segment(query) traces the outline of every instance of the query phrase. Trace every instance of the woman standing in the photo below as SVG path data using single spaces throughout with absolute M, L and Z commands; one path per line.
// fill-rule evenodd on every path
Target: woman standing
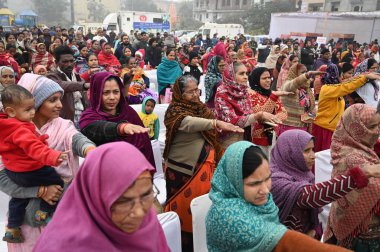
M 263 67 L 258 67 L 253 70 L 249 77 L 249 84 L 251 88 L 249 91 L 249 96 L 253 113 L 267 112 L 275 116 L 275 117 L 279 123 L 287 119 L 287 113 L 282 104 L 280 100 L 280 96 L 285 96 L 293 93 L 284 91 L 271 91 L 271 77 L 270 73 L 268 69 Z M 252 137 L 251 141 L 255 144 L 260 146 L 267 155 L 269 154 L 269 149 L 272 144 L 272 140 L 278 133 L 278 126 L 271 125 L 255 122 L 252 126 L 252 130 L 251 135 Z
M 100 145 L 111 142 L 123 141 L 131 143 L 142 152 L 152 165 L 155 165 L 151 144 L 147 133 L 149 129 L 144 128 L 140 118 L 133 108 L 128 105 L 123 95 L 124 91 L 124 87 L 119 77 L 107 72 L 101 72 L 96 74 L 91 78 L 90 91 L 90 102 L 91 106 L 82 113 L 80 118 L 79 125 L 82 133 L 98 145 Z
M 359 88 L 356 92 L 363 100 L 365 103 L 373 107 L 374 108 L 376 108 L 379 101 L 380 82 L 376 80 L 369 80 L 366 84 Z M 369 72 L 376 72 L 379 70 L 379 66 L 378 62 L 374 59 L 366 59 L 356 67 L 354 74 L 355 76 Z
M 287 130 L 292 129 L 301 129 L 305 131 L 311 130 L 311 124 L 315 117 L 315 103 L 314 96 L 311 90 L 310 85 L 310 80 L 313 75 L 320 75 L 325 73 L 317 71 L 309 71 L 308 73 L 306 66 L 302 64 L 294 64 L 289 70 L 286 81 L 282 86 L 281 90 L 291 92 L 295 94 L 281 97 L 281 101 L 285 109 L 288 113 L 288 117 L 281 125 L 279 134 Z
M 77 176 L 61 201 L 52 221 L 48 225 L 33 251 L 130 251 L 134 252 L 141 251 L 155 251 L 170 252 L 163 230 L 157 218 L 157 214 L 153 207 L 153 202 L 155 198 L 155 193 L 153 189 L 152 176 L 155 170 L 138 149 L 128 143 L 110 143 L 95 149 L 84 162 Z M 72 210 L 75 205 L 75 211 Z M 149 236 L 149 242 L 146 241 Z
M 205 100 L 206 104 L 210 109 L 214 109 L 215 105 L 214 100 L 216 91 L 222 79 L 222 76 L 226 68 L 227 63 L 225 61 L 222 56 L 217 56 L 213 57 L 209 63 L 205 78 L 205 84 L 204 82 L 205 88 Z
M 245 129 L 245 134 L 240 134 L 225 132 L 222 133 L 222 146 L 226 148 L 233 143 L 244 139 L 251 140 L 251 130 L 250 126 L 255 122 L 259 121 L 261 122 L 268 121 L 272 123 L 278 122 L 275 116 L 266 112 L 253 113 L 249 99 L 248 88 L 248 79 L 247 70 L 244 64 L 239 61 L 228 67 L 228 73 L 224 75 L 222 83 L 217 89 L 215 97 L 215 112 L 217 119 L 227 122 Z
M 159 100 L 162 104 L 163 102 L 164 97 L 165 98 L 166 89 L 171 88 L 179 77 L 182 76 L 182 70 L 179 65 L 179 64 L 176 60 L 176 53 L 174 49 L 168 49 L 166 53 L 167 58 L 163 58 L 157 69 L 157 78 L 158 84 Z
M 78 171 L 79 167 L 79 160 L 78 156 L 85 157 L 91 150 L 95 148 L 95 144 L 89 140 L 79 132 L 76 129 L 71 121 L 60 118 L 59 114 L 62 107 L 61 98 L 64 92 L 57 83 L 42 76 L 26 73 L 20 80 L 18 84 L 22 86 L 31 92 L 35 98 L 35 105 L 36 111 L 33 121 L 41 135 L 46 134 L 49 136 L 47 142 L 49 147 L 58 151 L 65 151 L 70 150 L 68 160 L 55 167 L 58 173 L 64 181 L 67 186 L 70 183 Z M 21 228 L 24 239 L 24 243 L 18 244 L 8 244 L 9 251 L 16 251 L 20 252 L 32 250 L 41 233 L 42 229 L 35 220 L 35 211 L 39 209 L 40 199 L 52 205 L 56 204 L 64 189 L 57 185 L 24 188 L 17 185 L 10 180 L 6 175 L 5 170 L 0 170 L 0 190 L 13 197 L 26 198 L 31 198 L 29 205 L 27 207 L 24 223 Z
M 298 64 L 299 60 L 298 56 L 294 54 L 292 54 L 286 59 L 285 60 L 281 67 L 281 69 L 279 73 L 276 85 L 277 90 L 281 90 L 282 85 L 285 83 L 288 72 L 291 66 Z
M 340 199 L 333 203 L 329 215 L 327 227 L 324 234 L 324 241 L 328 240 L 338 245 L 358 251 L 378 251 L 380 247 L 379 224 L 379 216 L 380 194 L 379 179 L 370 179 L 367 187 L 360 190 L 353 190 Z M 380 162 L 379 158 L 374 150 L 374 146 L 380 135 L 380 116 L 375 109 L 365 104 L 356 104 L 351 106 L 347 109 L 342 117 L 332 138 L 331 151 L 333 169 L 332 176 L 343 175 L 355 167 L 365 165 L 378 165 Z
M 322 76 L 322 81 L 325 85 L 322 86 L 319 97 L 318 112 L 312 128 L 312 133 L 315 138 L 315 151 L 317 152 L 330 149 L 331 140 L 334 132 L 339 121 L 344 112 L 345 104 L 344 96 L 349 95 L 359 88 L 366 84 L 367 80 L 376 80 L 380 79 L 380 75 L 373 73 L 362 74 L 340 83 L 339 72 L 337 66 L 334 64 L 330 64 L 326 71 L 326 75 Z
M 199 91 L 196 79 L 191 76 L 184 76 L 179 78 L 173 88 L 173 99 L 166 112 L 164 122 L 167 129 L 166 136 L 165 150 L 163 155 L 167 163 L 166 178 L 167 198 L 165 211 L 176 211 L 180 217 L 181 221 L 183 251 L 192 251 L 192 221 L 191 214 L 188 210 L 192 199 L 210 192 L 210 181 L 217 163 L 221 157 L 222 153 L 222 149 L 218 141 L 217 130 L 231 131 L 236 132 L 243 132 L 240 128 L 224 122 L 214 119 L 213 113 L 199 99 Z

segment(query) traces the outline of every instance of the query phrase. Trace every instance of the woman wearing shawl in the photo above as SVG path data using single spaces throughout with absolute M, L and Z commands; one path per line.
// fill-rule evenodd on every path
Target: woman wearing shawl
M 313 75 L 321 75 L 325 73 L 317 71 L 309 71 L 308 73 L 306 66 L 298 63 L 290 67 L 286 80 L 281 89 L 281 90 L 291 92 L 295 94 L 281 97 L 281 101 L 285 109 L 288 113 L 288 118 L 281 124 L 279 134 L 287 130 L 292 129 L 301 129 L 306 131 L 310 130 L 311 123 L 315 116 L 315 103 L 314 96 L 311 90 L 310 85 L 310 80 Z
M 251 73 L 253 69 L 254 69 L 257 63 L 257 62 L 253 54 L 253 52 L 251 48 L 246 48 L 244 52 L 245 53 L 245 57 L 244 62 L 247 68 L 248 73 Z
M 150 130 L 145 128 L 138 115 L 132 107 L 130 107 L 122 94 L 124 94 L 124 87 L 119 77 L 106 72 L 96 73 L 91 79 L 90 92 L 90 102 L 91 106 L 82 113 L 79 123 L 81 132 L 98 145 L 100 145 L 111 142 L 125 141 L 130 143 L 140 150 L 151 164 L 155 165 L 151 144 L 147 132 Z
M 112 51 L 112 47 L 109 43 L 105 43 L 102 45 L 102 49 L 98 56 L 99 65 L 103 66 L 106 70 L 106 71 L 111 72 L 114 74 L 118 74 L 121 65 L 117 58 L 113 55 Z
M 372 73 L 362 74 L 344 81 L 340 83 L 339 71 L 337 66 L 335 64 L 331 64 L 326 68 L 326 73 L 322 78 L 322 83 L 324 84 L 321 89 L 319 97 L 318 110 L 317 115 L 312 128 L 312 133 L 315 138 L 315 151 L 317 152 L 330 149 L 331 139 L 338 123 L 345 110 L 345 103 L 344 96 L 349 95 L 362 86 L 369 80 L 376 80 L 380 79 L 380 75 Z
M 210 109 L 214 109 L 215 107 L 214 100 L 216 91 L 222 79 L 222 74 L 224 73 L 226 65 L 226 61 L 220 56 L 214 56 L 211 60 L 208 66 L 208 68 L 205 77 L 205 98 L 206 104 Z
M 367 104 L 373 107 L 374 108 L 376 108 L 379 101 L 379 97 L 380 81 L 376 80 L 370 80 L 364 85 L 355 91 L 364 101 L 366 105 Z M 379 69 L 379 65 L 377 61 L 373 59 L 366 59 L 356 67 L 354 74 L 355 76 L 369 72 L 377 72 Z
M 184 251 L 188 251 L 192 246 L 192 220 L 191 215 L 188 210 L 192 199 L 205 194 L 209 192 L 210 186 L 210 181 L 217 163 L 221 157 L 222 153 L 222 149 L 218 141 L 217 134 L 217 129 L 237 132 L 242 131 L 239 127 L 214 119 L 213 113 L 199 100 L 199 91 L 196 79 L 191 76 L 184 76 L 179 78 L 173 88 L 173 99 L 166 112 L 164 122 L 167 129 L 165 148 L 163 156 L 167 163 L 166 178 L 167 198 L 165 211 L 176 211 L 180 217 Z
M 7 86 L 16 84 L 16 80 L 15 78 L 14 71 L 11 67 L 5 66 L 0 66 L 0 112 L 4 111 L 3 110 L 3 106 L 1 100 L 1 93 Z
M 6 50 L 4 42 L 1 39 L 0 42 L 0 66 L 7 66 L 13 69 L 13 70 L 16 75 L 15 74 L 16 79 L 16 83 L 19 80 L 20 76 L 20 67 L 16 61 L 14 59 Z
M 270 73 L 268 69 L 263 67 L 258 67 L 253 70 L 249 77 L 249 84 L 251 89 L 249 91 L 249 97 L 253 113 L 259 113 L 260 111 L 267 112 L 274 115 L 279 124 L 287 118 L 287 113 L 282 104 L 279 98 L 282 96 L 292 94 L 292 93 L 284 91 L 273 91 L 270 89 L 271 85 L 271 78 Z M 278 127 L 256 122 L 252 125 L 252 133 L 251 131 L 252 138 L 252 142 L 259 146 L 263 149 L 264 153 L 269 154 L 269 148 L 272 144 L 274 132 L 278 135 Z
M 165 93 L 167 88 L 171 88 L 179 77 L 182 76 L 182 70 L 179 65 L 179 64 L 176 60 L 176 53 L 174 49 L 168 49 L 166 53 L 166 58 L 163 58 L 157 69 L 157 76 L 158 86 L 159 98 L 162 103 L 165 96 Z
M 33 53 L 31 59 L 30 65 L 32 69 L 36 66 L 38 65 L 42 65 L 46 66 L 47 70 L 50 71 L 54 70 L 55 68 L 55 61 L 53 55 L 46 51 L 46 45 L 43 43 L 39 43 L 37 46 L 37 52 Z
M 227 58 L 227 53 L 225 45 L 222 41 L 219 41 L 208 55 L 207 57 L 207 61 L 203 65 L 203 70 L 206 71 L 210 62 L 214 56 L 221 56 L 225 62 Z
M 101 50 L 98 48 L 100 48 L 99 43 L 99 41 L 95 40 L 92 40 L 90 43 L 89 49 L 89 53 L 93 53 L 97 55 L 99 54 Z
M 311 169 L 313 167 L 315 159 L 313 136 L 306 132 L 301 130 L 290 130 L 283 133 L 278 139 L 276 144 L 271 153 L 270 166 L 272 173 L 272 180 L 273 186 L 271 191 L 274 200 L 279 209 L 280 222 L 287 226 L 289 229 L 301 232 L 320 240 L 322 232 L 318 219 L 319 208 L 328 204 L 342 197 L 354 189 L 360 189 L 368 186 L 368 178 L 376 176 L 380 177 L 380 165 L 372 166 L 359 166 L 339 176 L 337 176 L 328 181 L 315 184 L 315 179 Z
M 322 86 L 326 83 L 322 83 L 322 80 L 323 76 L 316 76 L 313 85 L 314 83 L 314 92 L 315 100 L 317 101 L 319 100 L 319 96 Z M 326 70 L 328 66 L 327 65 L 323 65 L 316 69 L 318 71 L 326 72 Z M 330 71 L 332 70 L 331 68 Z M 338 75 L 339 77 L 339 74 Z
M 267 158 L 258 147 L 246 141 L 240 141 L 230 146 L 219 163 L 212 180 L 212 188 L 209 194 L 212 204 L 206 217 L 206 224 L 207 244 L 209 252 L 236 251 L 284 252 L 287 251 L 308 252 L 327 251 L 348 251 L 345 249 L 321 243 L 307 236 L 300 233 L 288 230 L 279 222 L 278 213 L 278 209 L 274 202 L 270 193 L 271 185 L 271 172 L 269 168 Z
M 153 190 L 152 175 L 155 170 L 137 148 L 125 142 L 117 142 L 104 145 L 94 150 L 84 162 L 77 176 L 61 201 L 52 220 L 44 231 L 34 249 L 35 252 L 42 251 L 129 251 L 134 252 L 141 251 L 158 251 L 166 252 L 170 251 L 153 205 L 155 194 Z
M 252 113 L 252 110 L 248 92 L 248 79 L 247 70 L 244 64 L 240 62 L 237 62 L 232 65 L 229 65 L 227 74 L 225 73 L 223 77 L 222 83 L 217 89 L 215 97 L 215 112 L 217 119 L 227 122 L 245 129 L 245 135 L 227 132 L 222 132 L 222 146 L 226 149 L 230 144 L 244 139 L 251 140 L 251 131 L 250 127 L 253 123 L 258 121 L 262 122 L 267 121 L 273 123 L 277 122 L 276 116 L 266 112 Z
M 276 85 L 276 90 L 281 90 L 282 85 L 285 83 L 288 72 L 290 67 L 296 64 L 298 64 L 299 60 L 298 56 L 293 54 L 286 59 L 285 60 L 281 67 L 281 69 L 279 73 Z
M 380 219 L 380 188 L 380 180 L 377 178 L 371 178 L 369 182 L 368 186 L 360 190 L 354 190 L 332 204 L 326 229 L 324 235 L 324 240 L 336 241 L 338 245 L 358 251 L 379 251 L 380 245 L 379 227 Z M 380 116 L 375 109 L 365 104 L 356 104 L 351 106 L 347 109 L 342 117 L 332 138 L 331 153 L 333 169 L 332 176 L 338 176 L 346 173 L 358 166 L 371 165 L 380 165 L 379 158 L 374 150 L 374 146 L 380 135 Z
M 265 61 L 265 67 L 268 68 L 272 72 L 276 65 L 277 60 L 281 54 L 280 53 L 280 47 L 278 45 L 274 45 L 271 50 L 270 54 Z
M 74 68 L 76 73 L 80 73 L 81 68 L 88 64 L 87 63 L 86 59 L 89 53 L 88 50 L 87 45 L 83 44 L 80 44 L 78 50 L 79 50 L 79 54 L 75 59 L 75 68 Z
M 33 121 L 41 135 L 46 134 L 49 136 L 47 142 L 49 147 L 58 151 L 63 151 L 72 150 L 69 154 L 69 159 L 55 168 L 65 182 L 66 186 L 70 183 L 78 171 L 79 167 L 79 161 L 78 156 L 85 157 L 89 151 L 95 148 L 95 144 L 89 140 L 79 132 L 76 129 L 71 121 L 60 118 L 59 113 L 62 108 L 61 98 L 63 94 L 63 90 L 56 82 L 41 76 L 27 73 L 23 75 L 18 84 L 22 86 L 31 92 L 35 98 L 35 105 L 36 111 Z M 31 198 L 27 208 L 24 223 L 21 227 L 23 236 L 25 240 L 22 244 L 8 244 L 9 251 L 31 251 L 41 233 L 42 229 L 36 221 L 34 214 L 39 208 L 40 198 L 51 204 L 55 204 L 62 192 L 62 187 L 55 185 L 44 187 L 32 187 L 26 188 L 20 187 L 12 182 L 6 175 L 5 170 L 0 170 L 0 190 L 13 197 L 26 198 Z M 46 195 L 40 193 L 46 190 Z

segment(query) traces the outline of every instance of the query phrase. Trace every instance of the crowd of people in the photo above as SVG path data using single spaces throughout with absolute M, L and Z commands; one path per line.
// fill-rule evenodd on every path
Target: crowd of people
M 170 251 L 156 212 L 175 211 L 181 222 L 182 251 L 193 251 L 193 230 L 190 203 L 195 198 L 209 193 L 212 204 L 205 219 L 208 251 L 378 251 L 380 247 L 380 165 L 379 46 L 377 40 L 362 44 L 352 41 L 331 40 L 324 44 L 318 44 L 312 39 L 265 39 L 260 43 L 249 41 L 241 34 L 231 38 L 199 35 L 184 43 L 167 32 L 157 34 L 135 31 L 117 34 L 99 28 L 96 35 L 59 27 L 34 28 L 4 33 L 0 27 L 0 155 L 2 159 L 0 173 L 0 190 L 10 196 L 8 220 L 4 238 L 10 251 L 106 251 Z M 160 140 L 160 125 L 166 128 L 163 154 L 167 198 L 164 205 L 160 205 L 152 178 L 156 170 L 151 141 Z M 315 152 L 330 150 L 333 168 L 330 180 L 315 184 Z M 332 203 L 327 225 L 324 230 L 318 217 L 322 207 Z M 167 104 L 163 122 L 154 111 L 160 104 Z M 142 104 L 138 113 L 132 104 Z M 149 77 L 153 71 L 156 84 Z M 79 157 L 86 160 L 79 166 Z

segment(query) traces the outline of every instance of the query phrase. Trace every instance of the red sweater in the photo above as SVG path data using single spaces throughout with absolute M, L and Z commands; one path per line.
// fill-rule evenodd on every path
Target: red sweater
M 46 165 L 53 166 L 58 166 L 58 158 L 62 153 L 51 149 L 47 146 L 46 140 L 49 136 L 45 135 L 39 136 L 33 123 L 27 122 L 22 122 L 14 118 L 8 118 L 6 114 L 0 112 L 0 154 L 5 167 L 9 170 L 15 172 L 27 172 L 37 170 Z

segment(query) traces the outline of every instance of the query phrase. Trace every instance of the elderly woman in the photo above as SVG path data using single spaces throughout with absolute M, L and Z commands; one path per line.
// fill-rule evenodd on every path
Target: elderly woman
M 14 69 L 8 66 L 0 66 L 0 92 L 4 90 L 4 88 L 8 86 L 9 85 L 16 84 Z
M 230 251 L 241 251 L 284 252 L 289 251 L 306 252 L 329 251 L 349 251 L 345 249 L 321 243 L 303 234 L 289 230 L 279 222 L 278 215 L 278 209 L 275 204 L 270 193 L 271 187 L 271 173 L 266 156 L 258 147 L 246 141 L 240 141 L 230 146 L 219 163 L 212 180 L 212 188 L 209 194 L 212 204 L 206 217 L 207 246 L 209 251 L 213 252 Z
M 72 122 L 59 117 L 60 110 L 62 109 L 61 97 L 63 96 L 63 91 L 57 83 L 42 76 L 31 74 L 25 74 L 20 80 L 18 84 L 22 86 L 31 92 L 35 98 L 35 107 L 36 111 L 33 121 L 37 128 L 40 134 L 47 134 L 49 137 L 47 141 L 49 147 L 58 151 L 63 151 L 72 150 L 69 154 L 69 159 L 55 168 L 66 184 L 70 183 L 78 171 L 79 167 L 79 161 L 78 156 L 85 157 L 90 150 L 95 148 L 94 143 L 90 141 L 84 136 L 76 130 Z M 39 208 L 40 199 L 44 200 L 52 205 L 57 203 L 59 197 L 62 193 L 62 188 L 58 185 L 24 188 L 17 185 L 10 180 L 6 175 L 5 170 L 0 170 L 0 190 L 12 197 L 23 198 L 31 198 L 29 205 L 27 207 L 24 223 L 21 228 L 23 237 L 25 241 L 21 244 L 8 244 L 9 251 L 31 251 L 41 233 L 42 229 L 36 221 L 34 214 Z
M 214 100 L 216 91 L 222 79 L 222 76 L 226 68 L 226 62 L 222 56 L 217 55 L 212 58 L 209 63 L 205 77 L 205 99 L 206 103 L 209 108 L 214 109 L 215 107 Z
M 313 136 L 306 132 L 301 130 L 290 130 L 283 133 L 278 139 L 276 144 L 271 153 L 270 166 L 272 173 L 272 180 L 273 186 L 271 191 L 274 201 L 279 208 L 279 214 L 280 222 L 292 230 L 298 231 L 320 240 L 322 234 L 322 230 L 318 220 L 319 207 L 320 208 L 342 197 L 351 191 L 361 189 L 367 187 L 370 177 L 380 177 L 380 164 L 367 166 L 365 165 L 360 165 L 341 175 L 333 177 L 331 180 L 315 184 L 314 174 L 311 171 L 315 161 L 314 142 Z
M 363 100 L 365 103 L 373 107 L 374 108 L 376 108 L 379 101 L 379 99 L 380 81 L 376 80 L 369 80 L 366 84 L 360 87 L 356 92 Z M 374 59 L 366 59 L 356 67 L 354 74 L 355 76 L 369 72 L 377 72 L 379 69 L 379 63 Z
M 258 121 L 263 122 L 267 121 L 273 123 L 279 122 L 279 120 L 273 115 L 266 112 L 252 113 L 251 104 L 249 100 L 248 87 L 248 80 L 247 69 L 244 64 L 240 62 L 237 62 L 229 66 L 228 71 L 223 77 L 222 84 L 217 89 L 215 97 L 215 111 L 217 119 L 230 123 L 245 129 L 246 135 L 226 132 L 223 132 L 222 137 L 222 146 L 226 148 L 231 144 L 244 138 L 251 141 L 250 131 L 250 127 L 253 123 Z
M 345 101 L 343 97 L 352 93 L 367 83 L 368 80 L 373 81 L 380 79 L 380 75 L 373 73 L 369 73 L 358 75 L 345 81 L 340 84 L 339 72 L 338 67 L 334 64 L 330 64 L 326 70 L 326 74 L 322 77 L 322 81 L 325 85 L 322 86 L 319 96 L 318 110 L 317 115 L 312 128 L 312 133 L 315 138 L 315 151 L 317 152 L 330 149 L 331 140 L 332 136 L 341 117 L 344 112 L 345 106 Z
M 192 223 L 191 214 L 188 210 L 192 199 L 207 193 L 210 188 L 210 180 L 217 163 L 222 154 L 222 149 L 218 141 L 217 134 L 218 130 L 241 132 L 240 128 L 219 120 L 215 120 L 212 112 L 200 101 L 198 88 L 196 79 L 191 76 L 184 76 L 179 78 L 173 88 L 173 99 L 166 112 L 164 122 L 167 129 L 164 156 L 167 162 L 166 178 L 167 198 L 166 211 L 175 211 L 180 216 L 184 251 L 192 247 Z
M 378 251 L 380 247 L 379 224 L 380 187 L 379 186 L 380 182 L 378 178 L 371 178 L 369 182 L 368 186 L 359 190 L 353 190 L 340 199 L 333 203 L 330 212 L 327 227 L 324 234 L 324 239 L 336 243 L 341 246 L 352 249 L 356 251 Z M 371 165 L 376 165 L 380 164 L 380 159 L 374 150 L 374 146 L 380 135 L 380 113 L 371 107 L 365 104 L 356 104 L 349 107 L 343 115 L 332 138 L 331 151 L 332 162 L 333 167 L 332 176 L 336 176 L 343 175 L 358 166 Z
M 292 94 L 291 92 L 283 91 L 271 91 L 271 82 L 272 82 L 270 73 L 268 69 L 264 67 L 258 67 L 253 70 L 249 77 L 249 85 L 251 89 L 249 91 L 249 96 L 253 113 L 266 112 L 275 115 L 276 119 L 282 122 L 287 118 L 287 113 L 282 104 L 279 98 L 286 95 Z M 271 125 L 255 122 L 252 127 L 251 135 L 252 137 L 252 142 L 260 146 L 267 155 L 269 154 L 269 148 L 272 144 L 272 140 L 275 132 L 278 136 L 278 127 L 275 125 Z
M 294 64 L 289 70 L 286 81 L 281 88 L 281 90 L 291 92 L 294 94 L 286 96 L 281 97 L 281 101 L 285 108 L 288 113 L 288 117 L 282 124 L 280 127 L 280 134 L 285 131 L 291 129 L 301 129 L 306 131 L 310 131 L 311 124 L 315 117 L 315 102 L 313 93 L 310 87 L 311 79 L 313 75 L 320 75 L 324 72 L 314 71 L 309 71 L 308 73 L 306 66 L 302 64 Z
M 91 78 L 90 93 L 90 100 L 91 106 L 82 113 L 79 123 L 81 132 L 98 145 L 111 142 L 122 141 L 128 142 L 132 144 L 141 151 L 150 162 L 154 166 L 154 159 L 151 144 L 147 132 L 150 130 L 145 128 L 138 115 L 133 108 L 128 105 L 123 95 L 124 91 L 124 87 L 119 77 L 107 72 L 101 72 L 96 74 Z
M 166 57 L 162 58 L 162 62 L 158 65 L 157 72 L 158 89 L 160 102 L 162 103 L 165 96 L 166 90 L 167 88 L 171 88 L 179 77 L 182 76 L 182 70 L 179 65 L 179 64 L 176 60 L 176 53 L 174 49 L 168 49 L 166 52 Z
M 41 251 L 161 251 L 166 252 L 170 251 L 153 205 L 155 194 L 153 190 L 152 175 L 155 170 L 138 149 L 127 143 L 119 142 L 104 145 L 93 151 L 84 162 L 75 180 L 62 199 L 53 219 L 44 231 L 33 251 Z M 75 205 L 75 211 L 72 210 Z M 146 241 L 149 236 L 149 242 Z

